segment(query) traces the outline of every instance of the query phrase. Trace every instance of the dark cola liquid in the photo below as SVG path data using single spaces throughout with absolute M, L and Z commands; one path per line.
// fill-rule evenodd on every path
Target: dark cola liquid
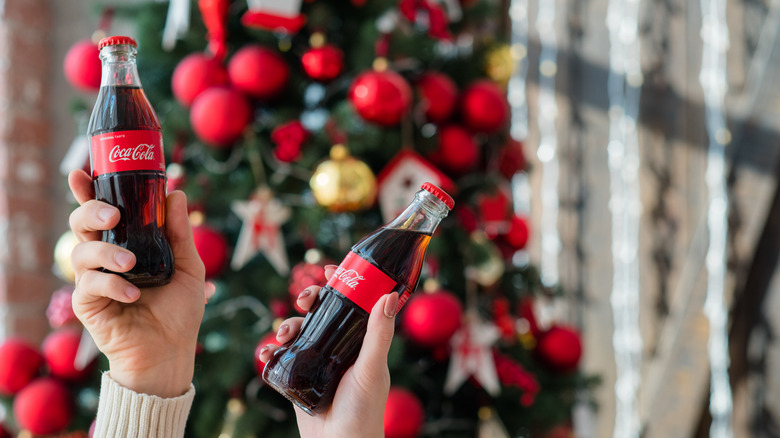
M 335 289 L 325 285 L 321 290 L 315 307 L 307 315 L 298 336 L 292 343 L 279 348 L 265 367 L 263 377 L 267 383 L 304 410 L 311 414 L 324 411 L 329 407 L 342 376 L 355 361 L 359 353 L 366 330 L 369 314 Z M 401 296 L 412 293 L 416 287 L 427 247 L 431 238 L 430 234 L 407 230 L 382 228 L 364 239 L 353 247 L 353 251 L 382 271 L 396 282 L 395 290 Z
M 174 271 L 174 262 L 172 250 L 163 231 L 165 215 L 166 177 L 164 171 L 141 171 L 108 173 L 93 178 L 96 199 L 116 206 L 120 212 L 120 221 L 114 229 L 103 232 L 102 240 L 126 248 L 136 255 L 136 264 L 129 272 L 117 273 L 138 287 L 152 287 L 169 283 Z M 161 131 L 160 123 L 141 88 L 133 86 L 102 86 L 88 128 L 89 137 L 117 131 L 144 130 Z

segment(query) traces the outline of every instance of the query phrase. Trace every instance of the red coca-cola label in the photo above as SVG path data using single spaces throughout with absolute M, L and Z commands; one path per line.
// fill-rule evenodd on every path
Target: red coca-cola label
M 91 154 L 92 176 L 96 177 L 104 174 L 117 172 L 147 170 L 165 171 L 164 155 L 162 149 L 162 135 L 159 131 L 145 130 L 132 130 L 112 132 L 91 137 Z
M 374 305 L 382 296 L 393 291 L 397 282 L 354 252 L 350 252 L 341 263 L 327 285 L 337 290 L 366 311 L 370 313 Z

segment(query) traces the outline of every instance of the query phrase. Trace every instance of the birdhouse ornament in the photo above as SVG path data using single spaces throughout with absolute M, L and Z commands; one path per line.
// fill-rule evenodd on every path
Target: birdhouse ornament
M 300 13 L 302 0 L 247 0 L 249 9 L 242 17 L 242 24 L 247 27 L 257 28 L 275 32 L 283 32 L 289 34 L 295 34 L 303 27 L 306 22 L 306 16 Z
M 452 193 L 456 190 L 453 181 L 431 163 L 412 150 L 404 149 L 396 155 L 380 173 L 377 178 L 378 188 L 378 200 L 384 222 L 388 222 L 397 216 L 411 201 L 421 185 L 425 182 L 430 182 L 440 187 L 448 193 Z

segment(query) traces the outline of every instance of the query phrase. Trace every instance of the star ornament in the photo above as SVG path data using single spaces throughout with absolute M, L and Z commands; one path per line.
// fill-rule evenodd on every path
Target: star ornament
M 231 262 L 232 270 L 239 270 L 259 253 L 263 254 L 279 275 L 287 275 L 289 271 L 289 262 L 287 257 L 285 245 L 280 226 L 290 218 L 290 209 L 273 196 L 269 188 L 260 188 L 246 201 L 234 201 L 231 206 L 232 211 L 244 221 Z
M 501 392 L 495 364 L 491 350 L 491 346 L 500 338 L 500 330 L 493 324 L 484 322 L 474 318 L 468 318 L 469 320 L 466 325 L 455 333 L 451 340 L 453 351 L 444 388 L 445 395 L 453 395 L 467 379 L 472 377 L 492 396 L 496 396 Z

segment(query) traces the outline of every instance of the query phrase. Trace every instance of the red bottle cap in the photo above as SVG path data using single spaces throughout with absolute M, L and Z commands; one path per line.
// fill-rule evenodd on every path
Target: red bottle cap
M 99 50 L 106 46 L 117 45 L 123 45 L 121 44 L 131 45 L 137 47 L 136 41 L 132 38 L 128 36 L 109 36 L 111 37 L 106 37 L 100 40 L 98 44 Z
M 454 201 L 452 197 L 443 190 L 429 182 L 425 182 L 420 188 L 429 192 L 445 203 L 451 211 L 454 206 Z

